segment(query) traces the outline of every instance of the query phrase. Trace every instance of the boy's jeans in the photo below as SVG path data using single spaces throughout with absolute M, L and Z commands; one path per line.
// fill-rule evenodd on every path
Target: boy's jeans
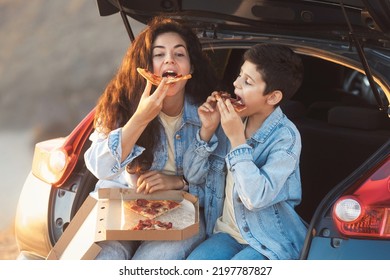
M 227 233 L 218 233 L 213 235 L 201 244 L 191 253 L 187 259 L 192 260 L 225 260 L 229 259 L 236 260 L 266 260 L 267 258 L 257 251 L 248 245 L 239 243 Z

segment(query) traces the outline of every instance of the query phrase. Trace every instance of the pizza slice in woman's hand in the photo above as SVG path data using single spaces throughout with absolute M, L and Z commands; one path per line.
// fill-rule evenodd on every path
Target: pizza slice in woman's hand
M 138 73 L 142 75 L 145 79 L 149 80 L 153 85 L 157 86 L 161 83 L 162 77 L 157 75 L 146 69 L 142 68 L 137 68 Z M 166 83 L 170 84 L 178 82 L 182 80 L 187 80 L 193 77 L 192 76 L 191 74 L 183 75 L 174 73 L 166 72 L 168 73 L 164 73 L 164 74 L 168 79 Z

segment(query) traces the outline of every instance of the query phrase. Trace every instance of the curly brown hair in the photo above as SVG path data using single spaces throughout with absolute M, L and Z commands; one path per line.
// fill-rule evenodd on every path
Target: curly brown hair
M 108 84 L 103 94 L 99 99 L 97 104 L 94 125 L 102 132 L 106 134 L 113 130 L 123 126 L 135 112 L 146 84 L 145 80 L 136 70 L 137 67 L 145 68 L 152 71 L 152 46 L 154 41 L 158 35 L 169 32 L 174 32 L 180 35 L 186 43 L 188 50 L 192 67 L 192 78 L 186 82 L 185 94 L 189 97 L 191 102 L 197 105 L 204 101 L 207 97 L 215 88 L 217 84 L 216 76 L 212 68 L 209 63 L 209 59 L 203 51 L 199 39 L 192 29 L 183 23 L 168 17 L 157 16 L 152 19 L 145 30 L 139 34 L 129 47 L 116 74 Z M 150 162 L 154 148 L 159 140 L 159 135 L 154 132 L 158 131 L 159 122 L 156 118 L 148 124 L 148 125 L 136 143 L 147 150 L 143 153 Z

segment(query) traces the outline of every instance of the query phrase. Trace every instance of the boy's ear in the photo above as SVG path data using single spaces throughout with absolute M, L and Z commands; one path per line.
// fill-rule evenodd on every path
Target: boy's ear
M 276 90 L 271 93 L 267 95 L 267 102 L 269 105 L 273 105 L 273 106 L 279 103 L 282 99 L 283 95 L 281 91 L 280 90 Z

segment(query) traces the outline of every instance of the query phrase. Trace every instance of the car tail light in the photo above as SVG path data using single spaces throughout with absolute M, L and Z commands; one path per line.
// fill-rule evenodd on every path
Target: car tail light
M 41 142 L 36 144 L 33 158 L 32 169 L 33 174 L 40 179 L 58 188 L 69 176 L 73 170 L 78 160 L 81 150 L 83 147 L 85 142 L 88 138 L 93 127 L 93 121 L 95 110 L 92 110 L 79 124 L 71 133 L 67 138 L 59 138 Z
M 390 238 L 390 158 L 387 158 L 363 183 L 350 194 L 340 197 L 335 204 L 333 208 L 333 215 L 336 226 L 341 233 L 346 236 L 355 237 Z

